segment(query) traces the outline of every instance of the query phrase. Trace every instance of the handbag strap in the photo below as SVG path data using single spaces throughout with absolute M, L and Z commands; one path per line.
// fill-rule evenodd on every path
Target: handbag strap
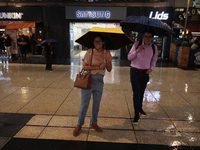
M 93 48 L 92 51 L 90 62 L 90 67 L 92 64 L 93 52 Z M 91 73 L 91 70 L 89 70 L 88 73 Z
M 92 65 L 93 52 L 93 48 L 92 51 L 90 62 L 90 65 Z M 83 74 L 84 70 L 82 69 L 80 73 L 81 74 Z M 88 73 L 91 73 L 91 70 L 89 70 Z
M 90 65 L 92 65 L 93 52 L 93 48 L 92 51 L 90 62 Z

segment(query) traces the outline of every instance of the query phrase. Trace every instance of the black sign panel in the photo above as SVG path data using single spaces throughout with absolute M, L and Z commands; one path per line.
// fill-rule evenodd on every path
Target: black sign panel
M 200 21 L 200 8 L 191 7 L 190 9 L 189 7 L 188 16 L 188 21 Z M 186 17 L 186 8 L 175 8 L 174 16 L 174 20 L 177 21 L 184 21 Z
M 42 8 L 40 7 L 0 7 L 0 20 L 11 21 L 38 21 L 42 21 Z

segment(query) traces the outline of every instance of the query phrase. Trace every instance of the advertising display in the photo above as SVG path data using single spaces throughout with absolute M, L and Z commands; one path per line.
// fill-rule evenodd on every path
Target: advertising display
M 195 49 L 190 49 L 189 59 L 188 64 L 189 67 L 200 66 L 200 49 L 194 50 Z

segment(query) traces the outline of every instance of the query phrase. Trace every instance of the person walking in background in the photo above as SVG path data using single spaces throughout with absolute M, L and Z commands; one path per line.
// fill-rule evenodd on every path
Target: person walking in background
M 37 46 L 37 40 L 35 34 L 33 33 L 31 37 L 31 51 L 33 55 L 35 55 L 37 50 L 35 49 L 37 49 L 36 44 Z
M 6 34 L 5 38 L 5 42 L 4 45 L 5 43 L 5 48 L 7 52 L 7 58 L 10 58 L 11 60 L 12 56 L 12 43 L 11 45 L 12 41 L 9 35 L 7 34 Z
M 140 42 L 135 42 L 135 43 L 132 47 L 127 57 L 131 62 L 130 74 L 130 78 L 133 92 L 133 98 L 134 108 L 135 114 L 134 119 L 132 122 L 133 124 L 137 124 L 140 118 L 139 113 L 140 113 L 145 116 L 146 115 L 147 115 L 142 108 L 143 104 L 142 105 L 143 101 L 144 94 L 147 84 L 149 80 L 149 75 L 152 71 L 156 65 L 156 63 L 158 55 L 157 46 L 151 43 L 154 37 L 154 33 L 152 30 L 148 30 L 146 31 L 145 31 L 142 43 L 139 45 Z
M 38 36 L 37 41 L 37 54 L 41 55 L 42 51 L 41 45 L 42 46 L 41 44 L 42 40 L 40 36 Z
M 25 41 L 25 37 L 23 35 L 21 38 L 20 51 L 21 49 L 22 58 L 26 59 L 26 48 L 27 42 Z
M 4 43 L 4 39 L 0 33 L 0 49 L 2 59 L 3 57 L 3 53 L 5 58 L 5 50 Z
M 191 48 L 192 49 L 199 49 L 200 45 L 200 42 L 197 38 L 192 45 Z
M 52 70 L 50 71 L 54 70 L 52 68 L 52 58 L 53 52 L 51 43 L 50 42 L 46 44 L 45 47 L 46 55 L 45 53 L 46 61 L 46 70 Z
M 22 40 L 20 35 L 17 39 L 18 53 L 18 59 L 21 59 L 22 58 L 21 53 L 22 53 L 21 50 L 21 46 L 22 42 L 21 44 Z
M 92 41 L 94 49 L 92 48 L 87 51 L 83 59 L 83 67 L 81 67 L 85 70 L 91 70 L 92 78 L 92 85 L 91 89 L 81 89 L 81 105 L 80 109 L 79 116 L 78 124 L 73 133 L 74 136 L 78 136 L 81 130 L 81 128 L 84 123 L 85 118 L 91 97 L 92 94 L 93 96 L 93 106 L 91 120 L 91 126 L 97 131 L 102 133 L 102 129 L 97 125 L 97 118 L 99 110 L 100 103 L 103 91 L 103 84 L 104 86 L 103 78 L 105 74 L 105 68 L 109 73 L 112 69 L 112 62 L 111 64 L 112 57 L 109 51 L 105 50 L 104 48 L 104 44 L 105 42 L 103 37 L 101 34 L 97 34 Z M 92 64 L 90 64 L 91 57 L 92 55 Z

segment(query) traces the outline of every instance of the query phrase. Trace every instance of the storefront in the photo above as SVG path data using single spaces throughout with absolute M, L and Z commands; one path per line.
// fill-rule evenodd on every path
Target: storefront
M 121 28 L 120 23 L 120 21 L 126 17 L 126 7 L 69 7 L 67 6 L 65 7 L 67 26 L 69 25 L 68 31 L 69 31 L 70 47 L 70 54 L 71 58 L 82 58 L 84 55 L 87 49 L 88 48 L 84 47 L 78 43 L 74 41 L 93 27 L 98 26 L 98 27 L 111 28 Z M 115 58 L 121 59 L 121 49 L 118 50 L 111 50 L 111 55 Z
M 197 40 L 198 42 L 200 39 L 200 8 L 194 7 L 190 7 L 188 13 L 188 17 L 186 29 L 186 33 L 185 40 L 189 41 L 190 46 Z M 178 34 L 176 38 L 182 38 L 184 33 L 185 20 L 186 16 L 186 8 L 175 8 L 174 17 L 174 24 L 179 24 L 179 27 L 176 28 Z M 188 67 L 200 67 L 200 49 L 191 49 L 190 47 L 189 53 L 188 63 Z M 176 59 L 178 62 L 179 51 L 179 47 L 177 47 L 176 52 Z
M 192 33 L 194 37 L 199 36 L 200 36 L 200 8 L 192 7 L 190 8 L 189 9 L 188 16 L 187 25 L 186 29 Z M 175 8 L 174 17 L 174 22 L 178 24 L 180 24 L 181 27 L 178 28 L 180 34 L 180 36 L 184 28 L 186 15 L 186 8 Z
M 33 33 L 34 33 L 39 36 L 42 36 L 42 27 L 41 29 L 40 24 L 42 21 L 42 8 L 38 7 L 0 7 L 0 25 L 1 33 L 4 37 L 5 34 L 9 34 L 12 40 L 12 52 L 13 54 L 17 54 L 18 53 L 17 42 L 17 37 L 20 35 L 24 35 L 27 39 L 27 41 Z M 27 50 L 27 52 L 30 52 L 30 43 L 28 40 Z

